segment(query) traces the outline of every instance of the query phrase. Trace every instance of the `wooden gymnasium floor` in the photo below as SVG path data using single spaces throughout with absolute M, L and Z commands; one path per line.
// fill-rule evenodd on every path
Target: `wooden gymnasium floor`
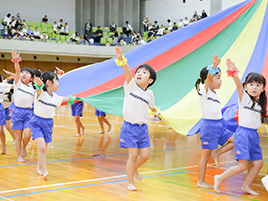
M 245 195 L 239 190 L 246 173 L 242 173 L 227 180 L 222 186 L 223 194 L 217 194 L 212 190 L 197 188 L 196 184 L 198 177 L 198 164 L 201 152 L 199 136 L 185 137 L 173 132 L 163 121 L 155 121 L 150 117 L 149 125 L 151 145 L 151 158 L 139 169 L 144 178 L 141 183 L 136 180 L 137 192 L 129 192 L 126 188 L 126 175 L 125 167 L 127 159 L 127 150 L 118 147 L 119 133 L 123 118 L 108 115 L 108 118 L 113 125 L 112 133 L 103 135 L 98 134 L 99 128 L 97 120 L 94 114 L 94 108 L 85 103 L 83 122 L 86 127 L 84 137 L 78 138 L 72 137 L 77 131 L 72 117 L 70 108 L 66 106 L 59 108 L 54 119 L 55 124 L 53 136 L 53 142 L 49 145 L 47 153 L 47 164 L 50 175 L 47 181 L 36 174 L 37 150 L 35 143 L 31 141 L 28 147 L 28 155 L 26 164 L 20 164 L 16 162 L 15 148 L 8 134 L 7 148 L 7 155 L 0 156 L 0 199 L 4 200 L 27 201 L 56 201 L 60 200 L 67 201 L 82 201 L 97 200 L 112 201 L 125 200 L 152 201 L 165 200 L 171 201 L 180 200 L 198 201 L 205 200 L 229 200 L 257 200 L 268 201 L 268 195 L 260 180 L 267 172 L 268 167 L 268 136 L 266 126 L 262 127 L 260 131 L 264 162 L 264 166 L 252 185 L 252 189 L 262 194 L 258 196 Z M 213 176 L 222 172 L 227 168 L 236 164 L 233 152 L 228 152 L 220 158 L 222 168 L 216 169 L 212 160 L 210 160 L 206 178 L 209 183 L 213 184 Z

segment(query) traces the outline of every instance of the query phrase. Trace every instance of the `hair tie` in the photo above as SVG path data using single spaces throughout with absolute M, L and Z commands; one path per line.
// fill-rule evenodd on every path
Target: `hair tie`
M 203 78 L 199 77 L 200 80 L 203 80 L 201 79 Z
M 212 64 L 207 67 L 208 72 L 212 75 L 214 75 L 220 72 L 219 68 L 217 66 L 216 69 L 214 69 Z

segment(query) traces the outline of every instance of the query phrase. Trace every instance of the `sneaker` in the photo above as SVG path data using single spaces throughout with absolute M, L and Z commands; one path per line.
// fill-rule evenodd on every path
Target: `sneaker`
M 262 182 L 268 193 L 268 175 L 267 175 L 261 179 Z

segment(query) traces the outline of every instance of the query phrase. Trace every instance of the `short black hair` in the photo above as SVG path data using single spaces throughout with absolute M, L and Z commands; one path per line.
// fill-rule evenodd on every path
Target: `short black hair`
M 41 77 L 41 73 L 40 70 L 36 69 L 34 69 L 32 70 L 35 76 L 40 78 Z
M 144 68 L 149 71 L 150 74 L 150 78 L 153 79 L 153 82 L 148 85 L 147 88 L 153 85 L 157 77 L 155 70 L 149 65 L 147 64 L 143 64 L 141 65 L 136 69 L 135 73 L 136 75 L 136 73 L 140 68 Z
M 22 68 L 20 72 L 25 71 L 29 72 L 30 73 L 32 78 L 34 78 L 34 74 L 32 70 L 33 69 L 28 68 L 30 67 L 25 67 L 23 68 Z

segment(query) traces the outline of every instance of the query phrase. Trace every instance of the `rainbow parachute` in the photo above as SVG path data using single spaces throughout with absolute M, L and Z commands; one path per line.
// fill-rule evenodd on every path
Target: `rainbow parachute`
M 212 55 L 217 54 L 222 58 L 220 66 L 222 73 L 222 79 L 223 81 L 221 89 L 217 92 L 221 101 L 223 116 L 231 130 L 235 130 L 236 124 L 233 118 L 237 109 L 237 96 L 235 84 L 231 79 L 226 77 L 226 59 L 229 58 L 235 62 L 240 71 L 240 76 L 243 82 L 248 72 L 256 72 L 261 73 L 268 79 L 268 56 L 267 52 L 268 44 L 268 15 L 267 0 L 248 0 L 207 18 L 201 20 L 188 26 L 166 35 L 125 54 L 128 59 L 128 62 L 133 72 L 140 65 L 144 63 L 151 65 L 157 72 L 157 79 L 155 83 L 151 88 L 154 92 L 156 106 L 161 108 L 163 120 L 167 123 L 177 132 L 184 135 L 193 135 L 199 131 L 200 121 L 202 117 L 199 102 L 199 98 L 194 87 L 195 82 L 199 76 L 199 73 L 201 69 L 211 63 Z M 125 80 L 125 74 L 121 67 L 116 66 L 113 58 L 106 61 L 72 71 L 63 76 L 60 80 L 60 84 L 59 95 L 66 96 L 70 94 L 79 97 L 84 101 L 99 109 L 111 114 L 122 116 L 122 109 L 124 94 L 122 86 Z

